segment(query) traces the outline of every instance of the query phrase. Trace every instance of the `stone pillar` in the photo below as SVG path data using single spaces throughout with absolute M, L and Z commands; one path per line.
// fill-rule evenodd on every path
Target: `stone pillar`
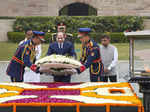
M 0 19 L 0 41 L 7 41 L 8 40 L 7 36 L 7 32 L 12 31 L 13 31 L 12 26 L 15 20 L 13 19 L 10 20 L 6 19 Z

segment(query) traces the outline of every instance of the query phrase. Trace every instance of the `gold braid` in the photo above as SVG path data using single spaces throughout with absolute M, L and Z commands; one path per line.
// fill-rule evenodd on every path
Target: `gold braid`
M 99 62 L 98 65 L 99 63 L 98 70 L 97 72 L 94 72 L 93 65 L 91 63 L 91 73 L 96 75 L 100 72 L 100 68 L 101 64 Z

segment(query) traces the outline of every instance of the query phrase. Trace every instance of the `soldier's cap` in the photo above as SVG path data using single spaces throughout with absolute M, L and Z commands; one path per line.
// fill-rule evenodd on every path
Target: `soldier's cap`
M 65 29 L 66 27 L 67 26 L 63 23 L 59 23 L 58 25 L 57 23 L 57 27 L 60 29 Z
M 62 22 L 60 23 L 58 23 L 57 26 L 66 26 L 66 24 Z
M 36 36 L 38 36 L 40 40 L 44 42 L 45 41 L 44 37 L 45 33 L 40 31 L 33 31 L 33 35 Z
M 80 28 L 79 27 L 78 32 L 83 33 L 87 33 L 91 32 L 91 28 Z

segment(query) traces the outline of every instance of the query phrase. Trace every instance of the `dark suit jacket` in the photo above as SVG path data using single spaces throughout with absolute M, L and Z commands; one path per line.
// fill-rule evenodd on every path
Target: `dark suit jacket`
M 75 49 L 74 51 L 74 46 L 71 42 L 67 41 L 64 41 L 63 46 L 63 48 L 59 48 L 58 42 L 50 43 L 47 54 L 48 55 L 56 54 L 61 55 L 72 56 L 76 56 Z

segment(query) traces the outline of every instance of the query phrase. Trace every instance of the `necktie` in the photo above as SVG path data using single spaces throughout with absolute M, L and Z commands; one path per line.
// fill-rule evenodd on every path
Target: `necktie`
M 63 48 L 63 43 L 61 43 L 61 48 Z
M 61 48 L 61 46 L 59 42 L 58 44 L 58 48 Z

